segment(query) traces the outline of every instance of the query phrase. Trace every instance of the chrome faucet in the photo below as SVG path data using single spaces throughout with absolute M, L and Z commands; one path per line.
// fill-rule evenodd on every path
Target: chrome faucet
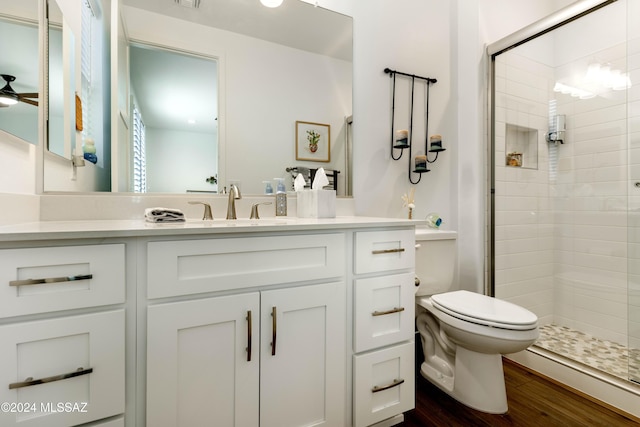
M 200 204 L 204 206 L 203 220 L 213 220 L 213 217 L 211 208 L 210 204 L 202 202 L 196 201 L 190 201 L 187 203 L 192 204 Z
M 226 220 L 233 220 L 237 219 L 235 205 L 235 200 L 242 198 L 239 188 L 235 184 L 231 184 L 229 188 L 228 206 Z
M 269 205 L 272 203 L 270 202 L 265 202 L 261 203 L 257 203 L 253 205 L 252 206 L 251 210 L 250 219 L 260 219 L 259 215 L 259 211 L 258 209 L 259 205 Z

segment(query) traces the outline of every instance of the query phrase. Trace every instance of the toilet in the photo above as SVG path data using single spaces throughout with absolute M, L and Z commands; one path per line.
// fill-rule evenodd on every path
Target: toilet
M 535 314 L 517 305 L 499 299 L 460 289 L 454 285 L 454 274 L 456 262 L 456 232 L 418 227 L 416 231 L 416 324 L 420 337 L 425 360 L 420 364 L 421 375 L 460 402 L 474 409 L 493 414 L 506 413 L 508 408 L 502 364 L 502 354 L 514 353 L 525 349 L 534 343 L 538 336 L 538 320 Z

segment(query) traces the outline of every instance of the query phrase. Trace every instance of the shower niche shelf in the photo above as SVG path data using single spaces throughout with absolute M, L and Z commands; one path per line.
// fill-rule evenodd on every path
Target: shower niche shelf
M 509 167 L 515 167 L 529 169 L 538 169 L 538 130 L 516 125 L 506 124 L 505 153 L 505 165 Z

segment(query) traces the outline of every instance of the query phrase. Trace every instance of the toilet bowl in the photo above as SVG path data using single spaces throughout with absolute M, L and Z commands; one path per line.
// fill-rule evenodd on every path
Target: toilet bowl
M 470 407 L 485 412 L 498 414 L 507 412 L 507 402 L 502 363 L 502 354 L 514 353 L 525 349 L 536 341 L 538 335 L 537 316 L 524 308 L 506 301 L 464 290 L 455 289 L 453 278 L 455 263 L 457 234 L 453 232 L 428 229 L 416 229 L 416 274 L 420 284 L 416 289 L 416 323 L 421 340 L 425 360 L 421 363 L 420 372 L 424 377 L 457 400 Z

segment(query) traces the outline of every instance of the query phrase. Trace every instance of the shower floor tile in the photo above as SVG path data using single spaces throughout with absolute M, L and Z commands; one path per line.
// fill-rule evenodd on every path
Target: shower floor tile
M 640 349 L 634 349 L 628 350 L 626 346 L 611 341 L 601 340 L 590 335 L 566 327 L 553 324 L 549 324 L 540 327 L 540 336 L 534 345 L 590 367 L 625 380 L 633 379 L 640 382 Z

